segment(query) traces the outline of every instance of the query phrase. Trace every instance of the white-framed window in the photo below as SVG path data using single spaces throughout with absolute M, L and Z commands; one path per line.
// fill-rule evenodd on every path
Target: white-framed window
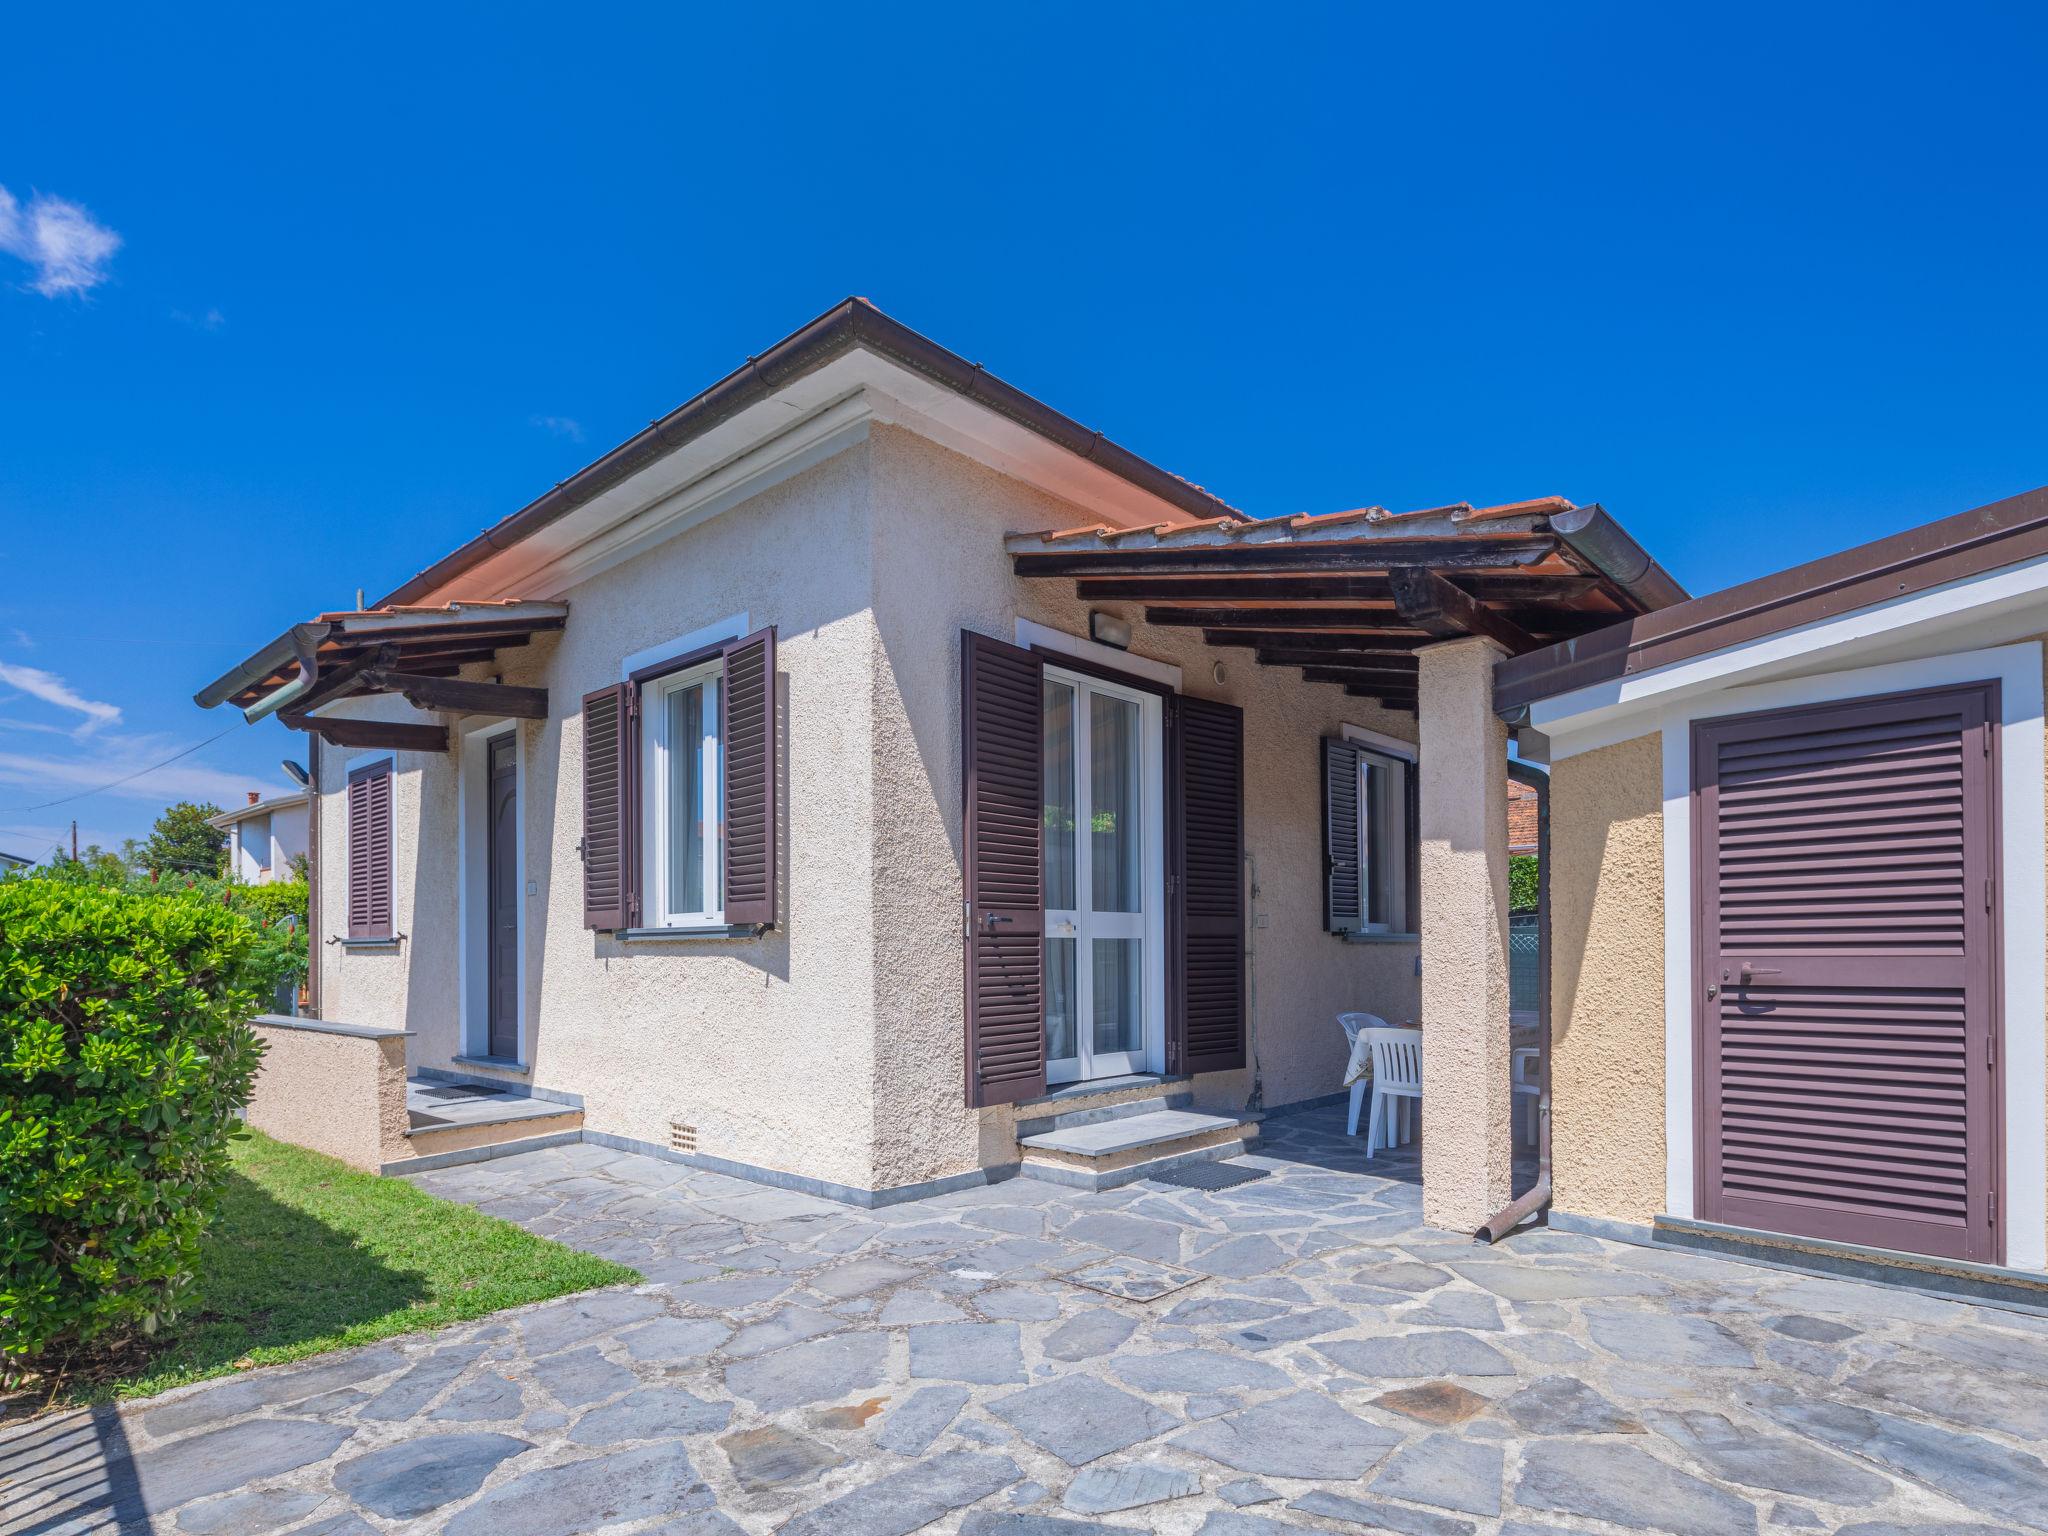
M 1410 884 L 1415 833 L 1410 812 L 1410 782 L 1414 764 L 1403 758 L 1363 748 L 1359 749 L 1358 786 L 1362 920 L 1359 932 L 1401 934 L 1413 932 Z
M 722 661 L 715 660 L 646 682 L 641 690 L 643 815 L 642 886 L 646 903 L 644 922 L 647 927 L 686 927 L 722 924 L 724 896 L 721 887 L 723 814 L 722 754 Z

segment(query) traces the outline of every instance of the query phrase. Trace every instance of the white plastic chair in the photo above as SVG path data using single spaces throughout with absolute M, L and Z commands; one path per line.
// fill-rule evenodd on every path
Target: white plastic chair
M 1411 1140 L 1422 1094 L 1421 1029 L 1383 1028 L 1364 1031 L 1373 1061 L 1373 1089 L 1368 1128 L 1367 1155 Z
M 1350 1052 L 1347 1068 L 1347 1082 L 1350 1092 L 1347 1135 L 1357 1135 L 1363 1099 L 1371 1080 L 1366 1069 L 1370 1064 L 1369 1054 L 1361 1051 L 1360 1036 L 1363 1030 L 1387 1028 L 1386 1021 L 1377 1015 L 1364 1012 L 1349 1012 L 1338 1015 L 1338 1022 L 1345 1035 Z

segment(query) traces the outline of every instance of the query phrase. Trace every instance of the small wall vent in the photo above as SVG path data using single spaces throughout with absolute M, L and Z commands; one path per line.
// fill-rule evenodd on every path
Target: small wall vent
M 670 1124 L 670 1147 L 672 1151 L 684 1154 L 695 1154 L 698 1149 L 698 1137 L 697 1128 L 680 1120 L 672 1120 Z

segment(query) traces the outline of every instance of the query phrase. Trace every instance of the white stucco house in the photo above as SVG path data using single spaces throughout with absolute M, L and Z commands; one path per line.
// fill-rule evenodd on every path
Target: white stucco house
M 847 300 L 368 606 L 320 613 L 264 645 L 197 695 L 308 732 L 315 955 L 310 1020 L 273 1020 L 252 1123 L 387 1171 L 583 1138 L 867 1205 L 1023 1174 L 1097 1188 L 1243 1150 L 1263 1119 L 1342 1094 L 1347 1010 L 1422 1023 L 1422 1207 L 1439 1227 L 1497 1233 L 1540 1210 L 1599 1231 L 1882 1257 L 2018 1285 L 2043 1268 L 2041 613 L 2006 589 L 2046 555 L 2048 496 L 2024 497 L 1701 600 L 1688 596 L 1602 508 L 1559 500 L 1251 518 L 856 300 Z M 1546 881 L 1536 1009 L 1510 1017 L 1508 776 L 1538 791 Z M 1540 1156 L 1517 1178 L 1513 1079 L 1537 1037 Z M 1899 1156 L 1874 1129 L 1919 1101 L 1940 1105 L 1942 1144 Z M 1937 980 L 1954 996 L 1900 1022 Z
M 307 854 L 310 794 L 304 791 L 265 797 L 250 790 L 245 804 L 208 819 L 210 824 L 227 834 L 226 871 L 230 878 L 252 884 L 291 880 L 295 875 L 294 861 Z

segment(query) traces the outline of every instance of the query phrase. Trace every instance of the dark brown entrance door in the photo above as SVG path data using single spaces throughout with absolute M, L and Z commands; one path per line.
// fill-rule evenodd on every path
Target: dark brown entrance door
M 1997 1208 L 1999 1128 L 1996 890 L 1996 684 L 1986 683 L 1696 723 L 1694 730 L 1697 973 L 1698 1211 L 1708 1221 L 1954 1258 L 1997 1262 L 2003 1253 Z
M 487 774 L 488 799 L 486 936 L 488 983 L 487 1051 L 492 1057 L 511 1060 L 518 1056 L 518 947 L 519 871 L 517 848 L 516 738 L 512 732 L 493 737 L 489 743 Z

